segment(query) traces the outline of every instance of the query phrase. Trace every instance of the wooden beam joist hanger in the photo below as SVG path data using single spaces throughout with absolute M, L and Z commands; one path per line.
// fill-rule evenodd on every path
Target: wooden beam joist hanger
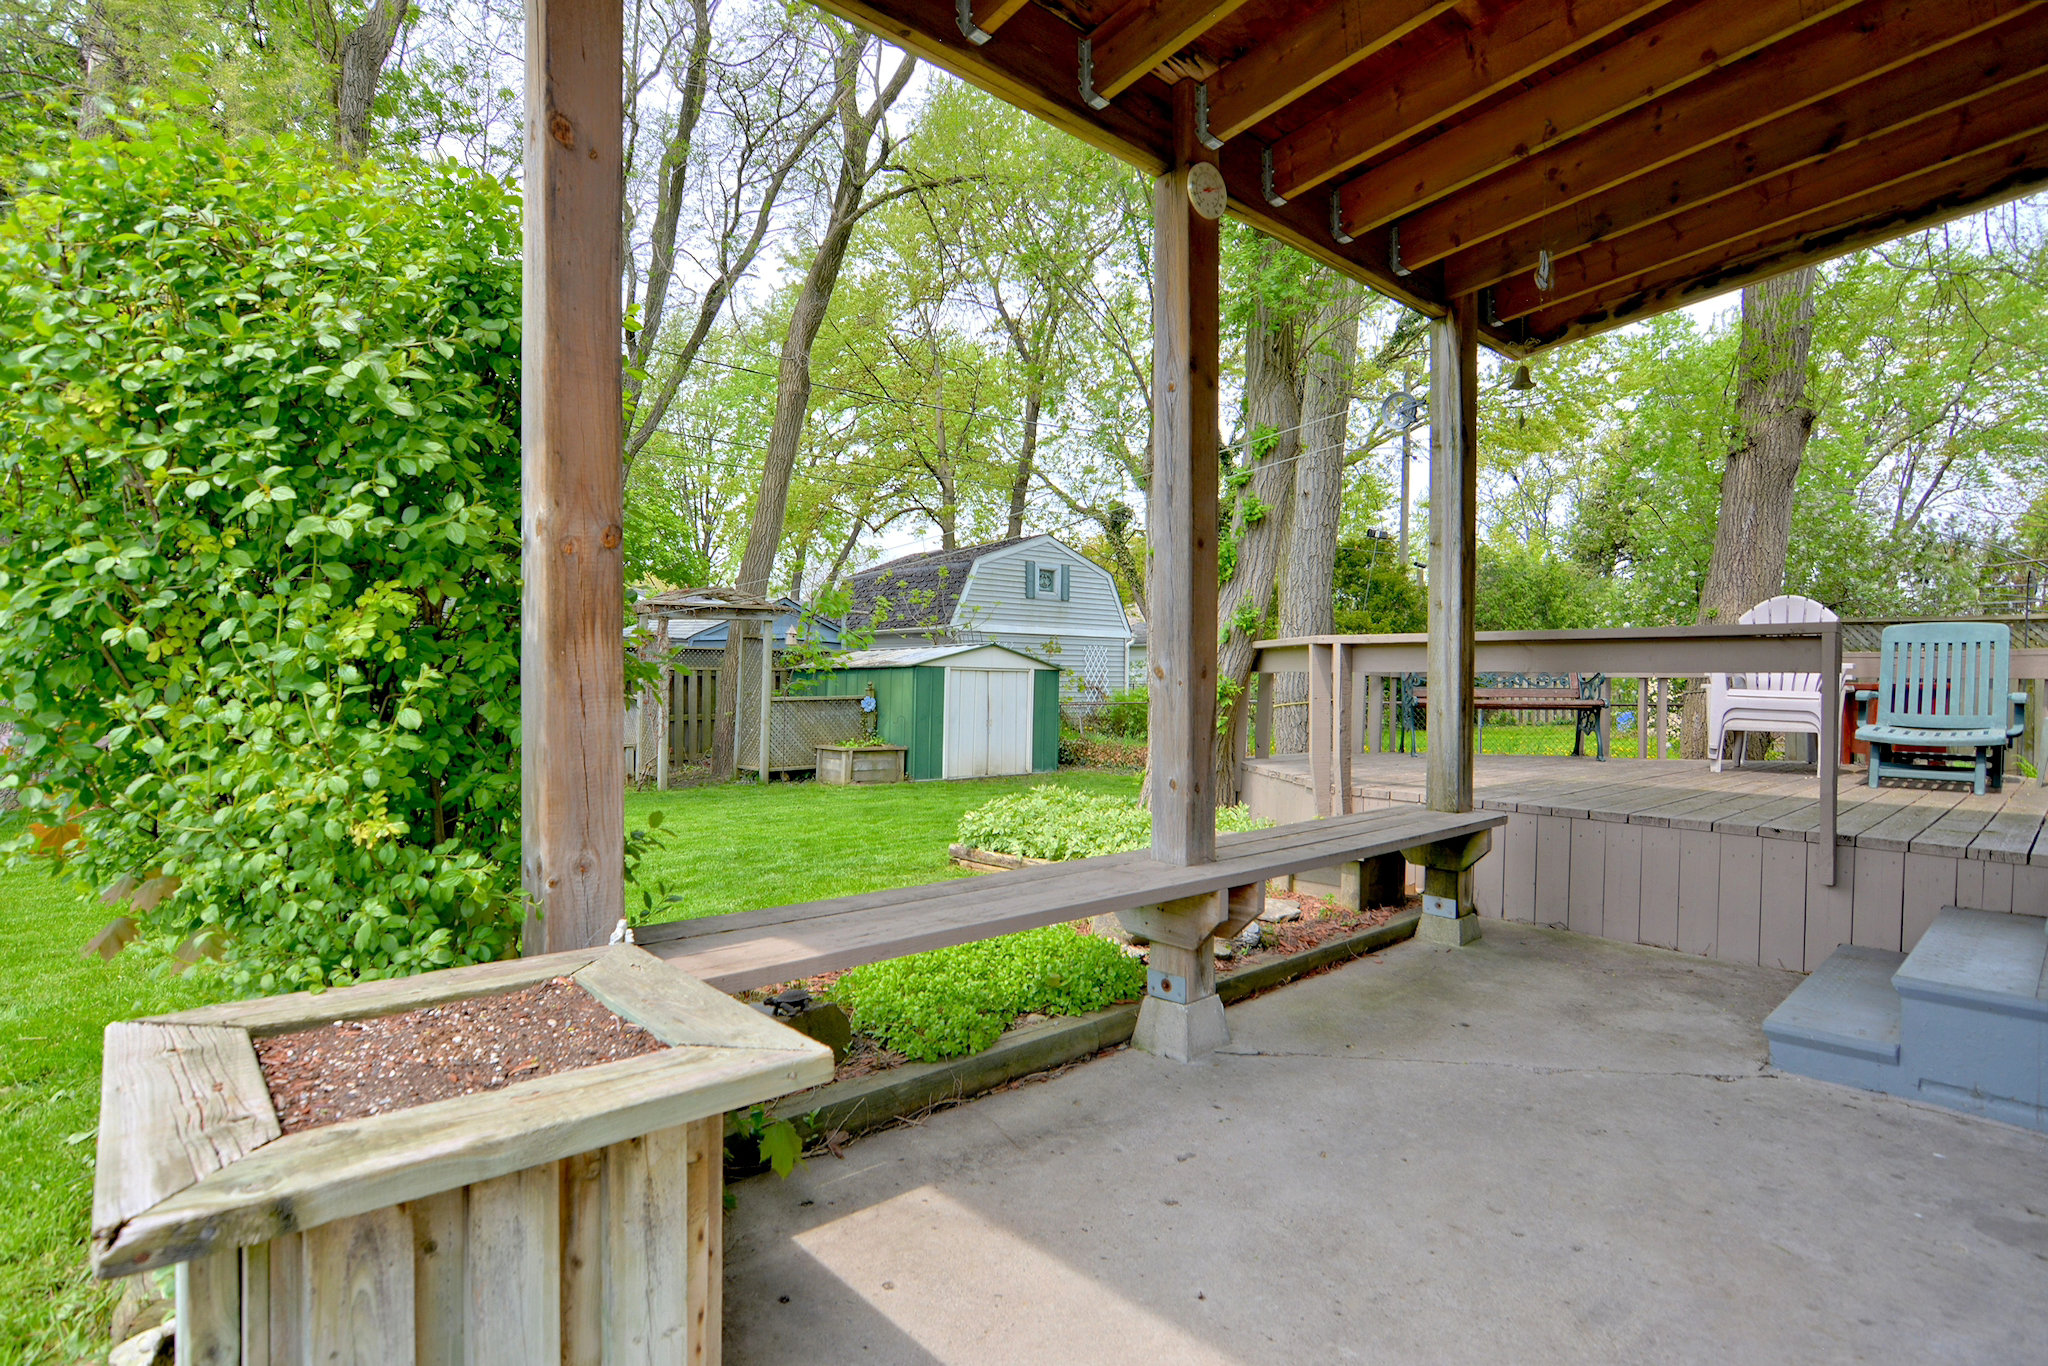
M 1389 46 L 1386 61 L 1400 73 L 1388 86 L 1369 90 L 1271 144 L 1271 199 L 1291 200 L 1431 126 L 1512 85 L 1660 7 L 1665 0 L 1588 0 L 1566 7 L 1549 0 L 1522 0 L 1460 35 L 1441 26 L 1419 31 Z
M 1002 26 L 1025 6 L 1030 0 L 955 0 L 956 23 L 963 37 L 977 46 L 987 44 Z
M 1131 85 L 1242 6 L 1246 0 L 1132 0 L 1078 41 L 1080 94 L 1091 107 L 1101 110 Z
M 1495 288 L 1495 311 L 1505 320 L 1552 309 L 1559 303 L 1750 237 L 1768 228 L 1836 210 L 1895 183 L 1923 176 L 2028 139 L 2048 127 L 2048 75 L 2039 75 L 2023 86 L 1996 91 L 1982 100 L 1917 123 L 1895 135 L 1859 146 L 1835 156 L 1741 186 L 1707 203 L 1558 261 L 1551 292 L 1538 291 L 1529 276 L 1516 276 Z
M 2006 104 L 2015 86 L 2030 92 L 2018 101 L 2038 108 L 2042 101 L 2039 73 L 2048 69 L 2048 21 L 2046 14 L 2001 28 L 2003 40 L 1966 51 L 1955 48 L 1837 96 L 1798 108 L 1738 138 L 1713 145 L 1450 257 L 1444 271 L 1452 289 L 1484 287 L 1529 269 L 1539 249 L 1560 258 L 1738 190 L 1746 183 L 1833 159 L 1965 105 L 1988 113 L 1994 96 Z
M 1694 5 L 1563 72 L 1394 157 L 1340 188 L 1344 229 L 1354 235 L 1389 224 L 1405 214 L 1736 61 L 1765 46 L 1850 7 L 1854 0 L 1756 0 L 1738 7 L 1709 2 Z
M 1951 72 L 1965 64 L 1984 67 L 1983 77 L 2017 69 L 2017 58 L 1988 43 L 1956 47 L 1991 26 L 2016 20 L 1999 35 L 2025 41 L 2017 26 L 2030 23 L 2048 33 L 2048 14 L 2023 0 L 1982 0 L 1967 4 L 1931 4 L 1926 0 L 1880 0 L 1841 14 L 1538 156 L 1528 158 L 1400 220 L 1404 258 L 1411 267 L 1433 263 L 1724 141 L 1891 72 L 1900 72 L 1869 97 L 1900 108 L 1937 109 L 1907 88 L 1926 84 L 1919 70 L 1898 70 L 1937 52 Z M 1945 103 L 1979 93 L 1979 89 L 1958 89 Z
M 1274 33 L 1238 60 L 1230 62 L 1206 82 L 1205 143 L 1215 149 L 1278 110 L 1451 9 L 1458 0 L 1333 0 L 1301 23 Z

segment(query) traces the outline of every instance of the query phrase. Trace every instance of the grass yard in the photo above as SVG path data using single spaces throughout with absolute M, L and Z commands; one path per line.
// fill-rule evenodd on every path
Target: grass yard
M 636 890 L 629 888 L 629 905 L 637 920 L 685 919 L 925 883 L 968 874 L 950 864 L 948 850 L 962 814 L 999 796 L 1050 781 L 1087 792 L 1137 797 L 1139 774 L 1068 771 L 1059 775 L 862 787 L 832 787 L 811 783 L 733 784 L 665 793 L 631 793 L 625 799 L 628 829 L 641 829 L 654 808 L 663 810 L 666 847 L 642 863 L 640 886 L 680 898 L 645 915 Z
M 132 951 L 108 963 L 80 958 L 79 947 L 111 917 L 104 907 L 86 903 L 46 874 L 31 872 L 0 873 L 0 962 L 5 964 L 8 989 L 0 1008 L 0 1170 L 5 1170 L 7 1199 L 0 1206 L 0 1363 L 76 1362 L 104 1352 L 109 1293 L 88 1279 L 85 1245 L 91 1196 L 102 1030 L 111 1021 L 202 1005 L 220 996 L 219 988 L 171 975 Z
M 38 871 L 0 873 L 0 958 L 9 988 L 0 1010 L 0 1157 L 8 1198 L 0 1208 L 0 1363 L 74 1363 L 104 1352 L 110 1294 L 87 1278 L 85 1244 L 91 1194 L 102 1029 L 108 1022 L 202 1005 L 224 994 L 218 985 L 172 975 L 133 949 L 109 963 L 81 958 L 78 949 L 111 915 Z M 839 789 L 810 783 L 737 784 L 626 798 L 629 826 L 642 828 L 651 809 L 662 808 L 669 845 L 642 865 L 645 884 L 660 882 L 683 900 L 654 918 L 694 917 L 965 876 L 947 861 L 961 814 L 1000 795 L 1051 780 L 1086 791 L 1136 797 L 1138 775 L 1079 772 L 1043 777 Z

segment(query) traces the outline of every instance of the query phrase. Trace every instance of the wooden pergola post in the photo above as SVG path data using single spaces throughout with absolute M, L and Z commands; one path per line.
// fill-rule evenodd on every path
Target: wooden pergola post
M 623 722 L 621 392 L 622 17 L 620 0 L 528 0 L 526 8 L 526 131 L 523 317 L 522 788 L 522 875 L 528 898 L 526 952 L 549 952 L 604 944 L 623 911 Z
M 1473 809 L 1477 455 L 1476 442 L 1478 299 L 1473 294 L 1452 298 L 1446 317 L 1431 323 L 1429 533 L 1427 674 L 1430 700 L 1425 805 L 1436 811 L 1465 812 Z M 1476 836 L 1471 848 L 1425 862 L 1425 913 L 1417 936 L 1434 942 L 1465 943 L 1478 937 L 1470 869 L 1491 842 Z
M 1219 279 L 1219 222 L 1196 209 L 1189 178 L 1217 157 L 1196 138 L 1195 81 L 1175 84 L 1175 163 L 1155 181 L 1153 420 L 1149 523 L 1150 695 L 1152 858 L 1181 867 L 1214 861 L 1213 756 L 1216 718 Z M 1184 1061 L 1208 1052 L 1229 1039 L 1220 998 L 1215 995 L 1212 934 L 1228 918 L 1221 893 L 1131 913 L 1131 925 L 1153 941 L 1145 998 L 1133 1043 L 1142 1049 Z

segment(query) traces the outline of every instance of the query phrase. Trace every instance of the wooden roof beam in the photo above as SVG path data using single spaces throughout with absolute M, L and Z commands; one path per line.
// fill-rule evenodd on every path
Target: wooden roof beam
M 1264 118 L 1451 9 L 1460 0 L 1331 0 L 1302 23 L 1279 31 L 1207 80 L 1207 132 L 1216 145 L 1239 135 Z
M 1722 247 L 1777 225 L 1788 224 L 1825 211 L 1838 218 L 1837 206 L 1861 200 L 1892 184 L 1940 171 L 2031 137 L 2048 126 L 2048 75 L 2037 75 L 2029 81 L 1823 160 L 1737 187 L 1733 192 L 1677 215 L 1665 218 L 1555 263 L 1551 290 L 1538 290 L 1531 275 L 1517 275 L 1494 288 L 1493 314 L 1504 322 L 1555 308 L 1560 302 Z
M 1564 7 L 1550 0 L 1519 0 L 1463 34 L 1426 30 L 1395 43 L 1390 52 L 1403 60 L 1388 65 L 1399 73 L 1386 87 L 1372 89 L 1271 144 L 1270 194 L 1284 201 L 1296 198 L 1331 178 L 1395 146 L 1417 132 L 1459 112 L 1659 8 L 1666 0 L 1586 0 Z
M 1354 236 L 1393 222 L 1397 218 L 1699 78 L 1849 7 L 1855 0 L 1754 0 L 1735 6 L 1704 0 L 1563 72 L 1402 153 L 1338 189 L 1342 230 Z
M 988 43 L 999 30 L 1027 4 L 1030 0 L 956 0 L 956 22 L 964 38 L 978 46 Z
M 1411 268 L 1433 263 L 1775 119 L 1970 38 L 2024 11 L 2038 27 L 2042 9 L 2023 0 L 1983 0 L 1977 3 L 1930 4 L 1927 0 L 1872 0 L 1542 154 L 1527 159 L 1400 220 L 1402 262 Z M 1993 44 L 1974 45 L 1959 60 L 1999 60 Z M 1947 54 L 1950 67 L 1960 64 L 1957 55 Z M 1963 89 L 1948 102 L 1975 92 Z
M 1132 0 L 1080 40 L 1080 82 L 1084 100 L 1097 109 L 1106 107 L 1116 96 L 1242 6 L 1246 0 Z
M 2039 190 L 2048 182 L 2048 125 L 2031 135 L 1987 152 L 1904 179 L 1882 189 L 1667 262 L 1657 268 L 1622 278 L 1527 316 L 1524 324 L 1534 345 L 1544 347 L 1578 339 L 1806 265 L 1832 259 L 1961 217 Z
M 1967 104 L 1982 111 L 1992 97 L 2020 85 L 2037 101 L 2048 90 L 2037 75 L 2048 68 L 2048 14 L 2036 13 L 1997 30 L 2001 40 L 1959 46 L 1775 119 L 1734 139 L 1720 142 L 1452 256 L 1445 264 L 1446 286 L 1454 292 L 1475 290 L 1536 267 L 1539 253 L 1547 250 L 1554 260 L 1736 191 L 1745 183 L 1837 157 Z

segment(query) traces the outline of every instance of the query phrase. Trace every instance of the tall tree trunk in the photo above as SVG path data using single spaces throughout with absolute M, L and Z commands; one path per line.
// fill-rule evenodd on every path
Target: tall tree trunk
M 792 311 L 779 364 L 777 395 L 765 463 L 736 585 L 744 592 L 765 595 L 784 528 L 789 494 L 812 390 L 811 361 L 813 347 L 827 313 L 855 227 L 866 212 L 887 199 L 866 195 L 871 181 L 887 162 L 890 148 L 885 134 L 879 150 L 873 143 L 885 115 L 902 94 L 916 63 L 908 56 L 866 109 L 859 104 L 860 59 L 869 40 L 864 33 L 848 30 L 840 41 L 836 90 L 841 136 L 839 164 L 827 224 Z M 737 697 L 740 648 L 737 632 L 730 632 L 721 667 L 720 704 L 714 732 L 713 772 L 730 773 L 735 742 L 733 701 Z
M 95 137 L 109 130 L 108 111 L 118 94 L 130 81 L 130 74 L 117 46 L 115 35 L 102 0 L 93 0 L 82 19 L 79 46 L 79 53 L 83 91 L 78 113 L 78 133 L 81 138 Z
M 1232 747 L 1237 709 L 1249 703 L 1246 689 L 1253 661 L 1252 645 L 1268 618 L 1286 530 L 1286 513 L 1297 475 L 1300 428 L 1300 341 L 1298 321 L 1274 311 L 1263 298 L 1256 303 L 1247 334 L 1245 387 L 1247 446 L 1240 464 L 1252 473 L 1229 512 L 1229 533 L 1235 545 L 1234 565 L 1218 596 L 1220 642 L 1217 677 L 1228 701 L 1213 751 L 1216 799 L 1219 806 L 1237 803 L 1236 764 Z
M 1361 298 L 1359 288 L 1347 281 L 1338 284 L 1336 296 L 1318 313 L 1317 336 L 1303 366 L 1301 453 L 1295 483 L 1286 576 L 1280 591 L 1280 627 L 1285 636 L 1328 634 L 1334 630 L 1334 564 L 1342 512 L 1345 441 L 1349 417 Z
M 1815 270 L 1808 266 L 1743 289 L 1741 335 L 1737 364 L 1737 445 L 1730 451 L 1724 472 L 1714 547 L 1700 598 L 1700 623 L 1732 624 L 1753 605 L 1783 590 L 1795 485 L 1815 416 L 1804 400 L 1813 324 Z M 1703 758 L 1707 751 L 1704 690 L 1687 706 L 1682 751 L 1686 757 Z
M 1034 379 L 1027 388 L 1019 456 L 1010 492 L 1006 538 L 1015 539 L 1022 536 L 1030 484 L 1034 473 L 1042 400 L 1039 383 Z
M 410 10 L 408 0 L 378 0 L 363 22 L 344 36 L 336 54 L 333 88 L 336 148 L 349 160 L 360 159 L 368 149 L 371 111 L 378 81 Z

